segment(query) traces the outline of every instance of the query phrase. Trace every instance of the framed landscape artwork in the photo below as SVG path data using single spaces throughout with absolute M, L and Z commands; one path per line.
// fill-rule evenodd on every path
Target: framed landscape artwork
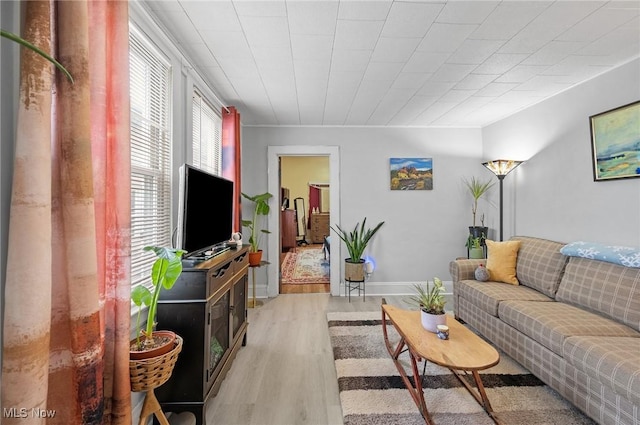
M 390 190 L 433 190 L 433 163 L 432 158 L 390 158 Z
M 590 117 L 590 123 L 592 143 L 592 150 L 594 177 L 595 181 L 640 177 L 640 101 L 623 106 Z

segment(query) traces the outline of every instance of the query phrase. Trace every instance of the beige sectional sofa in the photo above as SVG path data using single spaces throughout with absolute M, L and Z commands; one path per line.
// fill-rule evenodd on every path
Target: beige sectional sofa
M 521 243 L 517 256 L 516 273 L 520 285 L 512 285 L 494 281 L 481 282 L 474 279 L 474 272 L 478 264 L 487 260 L 457 260 L 450 263 L 454 292 L 454 314 L 488 339 L 600 424 L 640 425 L 640 269 L 581 257 L 568 257 L 560 253 L 563 243 L 529 237 L 513 237 Z

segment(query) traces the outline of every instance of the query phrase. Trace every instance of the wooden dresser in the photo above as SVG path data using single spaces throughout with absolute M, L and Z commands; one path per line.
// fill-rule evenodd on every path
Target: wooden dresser
M 310 235 L 311 243 L 324 243 L 324 237 L 330 234 L 330 213 L 311 213 L 311 224 Z
M 281 231 L 281 248 L 283 252 L 286 252 L 288 249 L 295 248 L 297 244 L 296 238 L 297 234 L 297 227 L 295 210 L 291 209 L 286 209 L 281 211 L 281 221 L 280 225 Z

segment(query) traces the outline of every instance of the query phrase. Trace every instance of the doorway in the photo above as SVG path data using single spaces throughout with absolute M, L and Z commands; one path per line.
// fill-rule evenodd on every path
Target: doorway
M 328 157 L 329 165 L 329 174 L 328 183 L 330 190 L 326 201 L 329 205 L 328 217 L 330 227 L 339 222 L 339 148 L 335 146 L 268 146 L 268 191 L 273 194 L 280 194 L 280 166 L 282 157 Z M 267 297 L 274 297 L 281 293 L 280 286 L 281 224 L 281 208 L 272 208 L 268 217 L 268 229 L 271 233 L 268 242 L 269 261 L 272 266 L 268 267 Z M 339 295 L 340 288 L 339 275 L 340 271 L 339 256 L 339 249 L 329 249 L 327 253 L 330 275 L 329 290 L 332 295 Z M 303 183 L 307 185 L 308 181 Z
M 329 259 L 330 239 L 330 202 L 329 155 L 318 155 L 310 156 L 296 155 L 294 156 L 280 156 L 280 204 L 281 208 L 280 231 L 281 248 L 279 261 L 280 273 L 279 290 L 281 294 L 300 293 L 330 293 L 330 263 Z

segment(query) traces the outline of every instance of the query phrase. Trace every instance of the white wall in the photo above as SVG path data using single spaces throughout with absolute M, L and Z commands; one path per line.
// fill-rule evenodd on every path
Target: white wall
M 448 263 L 456 257 L 466 255 L 464 244 L 471 220 L 469 195 L 463 189 L 462 178 L 487 172 L 480 164 L 481 142 L 479 129 L 442 129 L 303 127 L 244 127 L 242 135 L 242 178 L 243 192 L 260 193 L 267 191 L 267 146 L 338 146 L 340 158 L 340 216 L 337 223 L 350 229 L 365 217 L 373 226 L 380 221 L 386 221 L 370 245 L 369 252 L 376 260 L 378 266 L 367 287 L 367 292 L 371 294 L 388 290 L 388 284 L 395 285 L 424 281 L 437 276 L 450 281 Z M 390 157 L 433 157 L 434 177 L 434 189 L 430 191 L 390 191 L 389 186 L 389 161 Z M 338 258 L 348 257 L 343 244 L 333 243 L 343 249 Z M 278 223 L 269 223 L 270 227 Z
M 584 240 L 623 245 L 640 246 L 640 178 L 594 182 L 593 177 L 589 116 L 640 100 L 640 60 L 636 60 L 483 129 L 484 159 L 497 159 L 503 157 L 527 161 L 505 179 L 505 232 L 505 239 L 514 234 L 536 236 L 564 242 Z

